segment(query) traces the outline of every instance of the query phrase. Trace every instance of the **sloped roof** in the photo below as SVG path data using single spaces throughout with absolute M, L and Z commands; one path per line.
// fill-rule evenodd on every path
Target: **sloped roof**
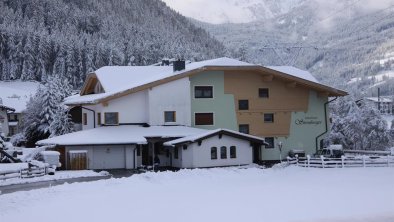
M 4 105 L 0 104 L 0 109 L 3 110 L 15 111 L 15 109 Z
M 188 143 L 192 143 L 197 142 L 206 138 L 209 138 L 220 134 L 227 135 L 238 138 L 262 144 L 266 144 L 264 139 L 260 137 L 250 135 L 227 129 L 214 129 L 216 130 L 211 130 L 197 134 L 192 135 L 184 137 L 170 141 L 164 143 L 165 146 L 171 146 L 180 145 Z
M 16 80 L 14 81 L 0 81 L 0 97 L 4 106 L 11 107 L 15 110 L 16 113 L 20 113 L 26 109 L 26 105 L 32 95 L 33 97 L 40 85 L 40 83 L 35 81 L 24 81 Z
M 138 144 L 146 144 L 147 142 L 146 138 L 152 137 L 169 138 L 174 138 L 183 137 L 205 132 L 206 130 L 183 126 L 156 126 L 146 127 L 131 125 L 123 125 L 121 126 L 105 126 L 71 133 L 38 141 L 36 144 L 39 145 L 106 145 Z
M 310 73 L 293 67 L 285 66 L 271 66 L 265 67 L 244 62 L 234 59 L 224 57 L 220 58 L 187 64 L 184 70 L 174 72 L 172 66 L 109 66 L 103 67 L 88 76 L 86 83 L 90 77 L 97 77 L 104 89 L 105 93 L 90 95 L 78 95 L 66 98 L 64 104 L 69 105 L 96 104 L 104 100 L 109 100 L 114 97 L 120 96 L 167 82 L 182 78 L 192 74 L 207 70 L 233 70 L 240 69 L 264 71 L 272 71 L 273 74 L 278 75 L 282 78 L 288 77 L 290 81 L 304 81 L 308 84 L 313 84 L 313 86 L 329 92 L 334 95 L 346 95 L 347 93 L 319 83 Z

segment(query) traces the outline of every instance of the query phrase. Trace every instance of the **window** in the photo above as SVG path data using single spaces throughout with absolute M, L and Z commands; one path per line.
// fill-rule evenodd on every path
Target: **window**
M 195 113 L 195 125 L 214 125 L 213 114 L 214 113 Z
M 220 150 L 221 158 L 222 159 L 227 159 L 227 147 L 223 146 L 222 146 Z
M 230 158 L 236 158 L 236 146 L 231 146 L 230 149 Z
M 176 112 L 174 111 L 165 111 L 164 114 L 164 121 L 167 122 L 176 122 Z
M 178 155 L 179 155 L 178 151 L 178 147 L 175 147 L 174 150 L 174 159 L 178 159 Z
M 265 139 L 264 139 L 266 143 L 270 144 L 268 145 L 266 145 L 265 148 L 274 148 L 274 138 L 272 137 L 265 137 Z
M 267 88 L 259 88 L 259 97 L 262 98 L 269 98 L 269 89 Z
M 83 125 L 87 125 L 87 113 L 83 113 Z
M 101 112 L 97 113 L 97 125 L 101 125 L 102 124 L 101 121 L 101 113 L 99 113 Z
M 242 110 L 247 110 L 249 109 L 249 105 L 248 100 L 239 100 L 238 102 L 239 104 L 239 108 L 237 109 Z
M 9 115 L 8 119 L 9 117 L 9 121 L 18 121 L 18 117 L 17 114 L 7 114 Z
M 211 159 L 217 159 L 217 147 L 211 147 Z
M 109 113 L 104 113 L 105 123 L 107 125 L 118 125 L 119 123 L 119 117 L 117 112 L 107 112 Z
M 249 125 L 247 124 L 240 124 L 239 127 L 239 132 L 247 134 L 249 134 Z
M 270 113 L 266 113 L 265 115 L 264 113 L 264 122 L 267 123 L 273 123 L 274 121 L 274 114 Z
M 194 91 L 194 97 L 197 98 L 213 98 L 213 87 L 211 86 L 195 86 Z

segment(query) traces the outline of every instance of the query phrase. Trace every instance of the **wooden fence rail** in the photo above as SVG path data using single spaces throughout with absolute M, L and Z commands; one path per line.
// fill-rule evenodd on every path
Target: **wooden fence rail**
M 357 167 L 394 167 L 394 156 L 367 156 L 365 155 L 357 157 L 349 157 L 343 156 L 340 158 L 327 158 L 322 156 L 319 158 L 313 157 L 313 158 L 308 155 L 306 158 L 298 158 L 297 156 L 294 158 L 287 157 L 287 162 L 290 164 L 304 167 L 327 168 L 334 168 Z
M 27 168 L 19 170 L 10 170 L 0 171 L 0 180 L 4 180 L 14 178 L 29 178 L 43 176 L 47 174 L 47 168 L 45 167 L 30 167 L 32 168 Z

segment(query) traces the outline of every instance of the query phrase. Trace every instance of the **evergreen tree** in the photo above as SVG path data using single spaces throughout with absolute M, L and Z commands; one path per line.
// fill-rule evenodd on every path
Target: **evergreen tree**
M 50 137 L 52 137 L 62 135 L 73 132 L 74 130 L 74 125 L 68 112 L 68 109 L 60 105 L 57 109 L 52 122 L 50 125 L 50 130 L 51 134 Z

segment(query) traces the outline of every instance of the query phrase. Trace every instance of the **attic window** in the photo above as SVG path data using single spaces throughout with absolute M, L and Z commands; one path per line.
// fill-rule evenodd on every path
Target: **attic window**
M 95 86 L 94 91 L 95 94 L 104 93 L 104 90 L 101 84 L 99 83 L 101 82 L 97 82 Z

